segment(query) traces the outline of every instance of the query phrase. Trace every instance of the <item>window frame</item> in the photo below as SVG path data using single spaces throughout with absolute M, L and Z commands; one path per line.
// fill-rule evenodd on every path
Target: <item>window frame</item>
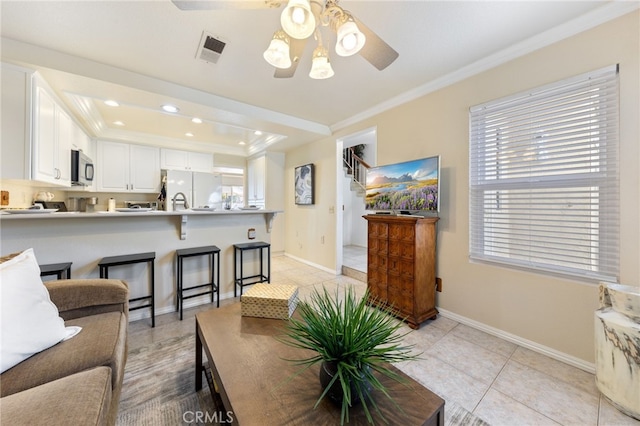
M 619 69 L 615 65 L 469 108 L 469 261 L 504 266 L 556 276 L 569 277 L 591 282 L 616 281 L 619 275 L 619 115 Z M 545 212 L 545 207 L 560 210 L 571 201 L 574 193 L 576 202 L 581 202 L 583 218 L 568 219 L 571 215 L 553 210 Z M 583 237 L 565 241 L 551 232 L 554 228 L 561 229 L 575 223 L 576 236 Z M 589 117 L 595 117 L 592 121 L 581 119 L 575 124 L 562 115 L 574 108 Z M 544 252 L 544 245 L 553 245 L 556 250 L 564 250 L 558 257 L 575 255 L 575 261 L 553 260 L 551 252 Z M 545 144 L 552 145 L 546 132 L 550 129 L 557 132 L 556 147 L 544 152 Z M 580 107 L 565 107 L 573 93 L 582 95 Z M 538 205 L 545 190 L 554 201 Z M 531 120 L 525 124 L 513 124 L 524 116 Z M 501 209 L 502 202 L 508 211 L 500 217 L 496 212 Z M 518 232 L 530 231 L 529 236 L 518 239 Z M 571 122 L 571 130 L 563 129 L 564 121 Z M 528 162 L 526 155 L 532 155 L 533 160 Z M 576 136 L 570 133 L 576 128 Z M 591 133 L 585 129 L 596 129 Z M 496 195 L 489 197 L 490 191 Z M 591 98 L 590 103 L 583 100 Z

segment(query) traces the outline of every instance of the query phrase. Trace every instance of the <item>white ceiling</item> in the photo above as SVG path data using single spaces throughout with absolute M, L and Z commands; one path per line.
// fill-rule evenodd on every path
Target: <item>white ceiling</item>
M 36 67 L 91 134 L 105 138 L 163 139 L 178 145 L 210 144 L 215 151 L 247 155 L 266 148 L 283 150 L 324 137 L 343 126 L 391 106 L 573 34 L 637 8 L 638 2 L 582 1 L 380 1 L 343 0 L 339 3 L 399 52 L 398 60 L 381 72 L 359 56 L 343 58 L 329 50 L 335 76 L 327 80 L 309 79 L 310 57 L 316 42 L 309 41 L 293 79 L 274 79 L 272 67 L 261 57 L 279 23 L 280 9 L 240 9 L 230 6 L 243 0 L 213 2 L 223 9 L 182 11 L 169 0 L 135 1 L 1 1 L 2 60 Z M 205 63 L 195 57 L 204 31 L 228 42 L 217 64 Z M 159 105 L 172 102 L 181 108 L 177 116 L 158 112 Z M 335 44 L 335 35 L 323 28 L 324 45 Z M 104 106 L 101 101 L 114 98 L 123 105 L 117 109 Z M 197 126 L 189 121 L 195 115 L 206 122 Z M 126 126 L 111 124 L 118 119 Z M 189 130 L 194 136 L 184 136 Z

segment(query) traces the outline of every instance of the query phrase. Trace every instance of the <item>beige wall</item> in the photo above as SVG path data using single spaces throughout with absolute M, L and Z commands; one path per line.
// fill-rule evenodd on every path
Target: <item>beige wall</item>
M 285 172 L 287 188 L 293 188 L 293 167 L 310 162 L 316 164 L 317 182 L 316 206 L 306 207 L 294 206 L 292 195 L 287 191 L 285 252 L 331 269 L 335 268 L 334 228 L 336 215 L 329 211 L 335 205 L 336 169 L 334 156 L 336 139 L 373 126 L 378 130 L 378 165 L 438 154 L 442 156 L 441 220 L 438 225 L 437 275 L 443 278 L 444 291 L 438 295 L 438 306 L 447 311 L 559 353 L 587 366 L 594 362 L 593 313 L 597 306 L 597 285 L 492 266 L 470 263 L 468 259 L 468 111 L 471 106 L 613 64 L 620 63 L 621 248 L 621 282 L 640 285 L 640 208 L 639 204 L 640 124 L 640 64 L 640 12 L 632 13 L 477 75 L 345 129 L 334 135 L 288 153 Z M 320 242 L 320 235 L 326 235 L 324 246 Z

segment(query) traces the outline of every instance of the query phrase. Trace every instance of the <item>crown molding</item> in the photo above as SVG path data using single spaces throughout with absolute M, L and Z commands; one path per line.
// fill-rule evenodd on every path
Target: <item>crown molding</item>
M 391 109 L 456 83 L 522 56 L 585 31 L 634 11 L 640 8 L 640 2 L 634 1 L 613 1 L 581 16 L 568 21 L 563 24 L 543 32 L 479 60 L 448 74 L 409 91 L 403 93 L 351 117 L 330 126 L 332 133 Z

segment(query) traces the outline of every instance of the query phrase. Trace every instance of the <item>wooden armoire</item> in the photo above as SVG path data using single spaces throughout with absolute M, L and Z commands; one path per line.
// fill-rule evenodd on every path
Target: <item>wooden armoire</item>
M 430 318 L 435 318 L 438 312 L 435 306 L 436 278 L 435 272 L 436 252 L 436 227 L 437 217 L 401 216 L 379 214 L 363 215 L 368 224 L 367 284 L 369 291 L 369 297 L 372 304 L 392 307 L 398 317 L 404 319 L 411 328 L 417 329 L 422 322 Z

